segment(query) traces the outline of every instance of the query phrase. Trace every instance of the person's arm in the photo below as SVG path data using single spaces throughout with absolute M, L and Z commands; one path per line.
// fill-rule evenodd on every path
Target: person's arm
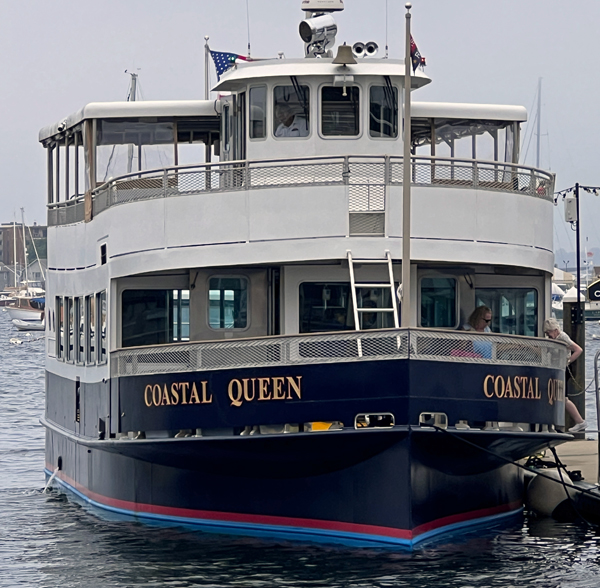
M 572 341 L 571 340 L 571 344 L 569 347 L 571 354 L 568 364 L 572 363 L 581 355 L 583 350 L 582 349 L 578 344 Z

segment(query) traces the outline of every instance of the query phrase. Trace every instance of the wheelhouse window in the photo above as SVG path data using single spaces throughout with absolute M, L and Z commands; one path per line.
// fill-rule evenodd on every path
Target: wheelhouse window
M 322 133 L 325 136 L 358 136 L 360 127 L 359 122 L 360 107 L 359 100 L 359 88 L 354 86 L 349 86 L 345 88 L 341 87 L 323 87 L 321 93 L 321 103 L 322 119 L 321 123 Z
M 384 86 L 371 86 L 370 91 L 369 130 L 370 137 L 379 137 L 396 138 L 398 135 L 398 90 L 389 83 Z
M 342 283 L 306 282 L 299 285 L 299 323 L 301 333 L 344 331 L 355 329 L 354 314 L 352 300 L 351 287 L 350 283 Z M 391 311 L 392 305 L 390 288 L 358 288 L 357 290 L 357 305 L 360 328 L 364 330 L 394 327 L 394 319 Z
M 189 290 L 152 290 L 126 290 L 122 293 L 121 306 L 122 304 L 121 341 L 122 347 L 156 345 L 189 340 Z
M 421 327 L 454 328 L 457 326 L 457 309 L 456 279 L 452 278 L 428 278 L 421 278 Z
M 208 304 L 208 321 L 210 328 L 217 330 L 230 329 L 245 329 L 248 325 L 248 280 L 244 277 L 211 277 L 209 281 Z
M 284 137 L 306 137 L 309 135 L 310 113 L 310 88 L 306 85 L 301 85 L 297 84 L 286 86 L 276 86 L 273 91 L 273 130 L 275 137 L 283 138 Z
M 492 322 L 490 327 L 493 332 L 518 335 L 537 336 L 538 332 L 538 295 L 537 290 L 524 288 L 485 288 L 476 290 L 476 306 L 484 305 L 489 307 L 492 311 Z
M 251 139 L 261 139 L 266 137 L 266 108 L 267 92 L 266 87 L 262 86 L 260 87 L 254 87 L 249 90 L 249 135 Z

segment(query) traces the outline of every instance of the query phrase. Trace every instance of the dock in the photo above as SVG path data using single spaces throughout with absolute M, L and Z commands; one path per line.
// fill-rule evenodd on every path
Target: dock
M 583 440 L 577 439 L 560 445 L 556 448 L 559 458 L 566 467 L 567 471 L 580 470 L 586 482 L 596 484 L 598 480 L 598 444 L 597 440 Z M 551 458 L 551 453 L 547 450 L 545 458 Z

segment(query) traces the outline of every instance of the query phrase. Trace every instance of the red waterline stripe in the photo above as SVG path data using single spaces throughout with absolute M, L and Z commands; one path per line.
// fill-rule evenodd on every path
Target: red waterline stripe
M 504 505 L 447 516 L 421 525 L 412 530 L 400 529 L 371 525 L 312 519 L 263 515 L 257 515 L 216 511 L 210 511 L 137 503 L 108 497 L 94 492 L 67 476 L 59 472 L 58 477 L 92 500 L 104 505 L 136 513 L 143 513 L 190 519 L 201 519 L 219 522 L 227 522 L 288 527 L 295 527 L 360 534 L 375 535 L 411 540 L 422 534 L 442 527 L 505 513 L 519 509 L 522 505 L 521 501 L 516 501 Z M 51 469 L 47 463 L 47 469 Z

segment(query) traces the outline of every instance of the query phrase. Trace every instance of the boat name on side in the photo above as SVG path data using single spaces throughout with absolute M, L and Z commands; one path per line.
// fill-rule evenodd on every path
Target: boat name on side
M 505 376 L 488 374 L 483 381 L 483 389 L 484 395 L 488 398 L 496 397 L 502 399 L 523 399 L 540 400 L 542 396 L 539 385 L 539 377 L 517 376 Z M 556 402 L 565 400 L 564 381 L 552 378 L 548 380 L 547 389 L 548 402 L 551 406 Z

